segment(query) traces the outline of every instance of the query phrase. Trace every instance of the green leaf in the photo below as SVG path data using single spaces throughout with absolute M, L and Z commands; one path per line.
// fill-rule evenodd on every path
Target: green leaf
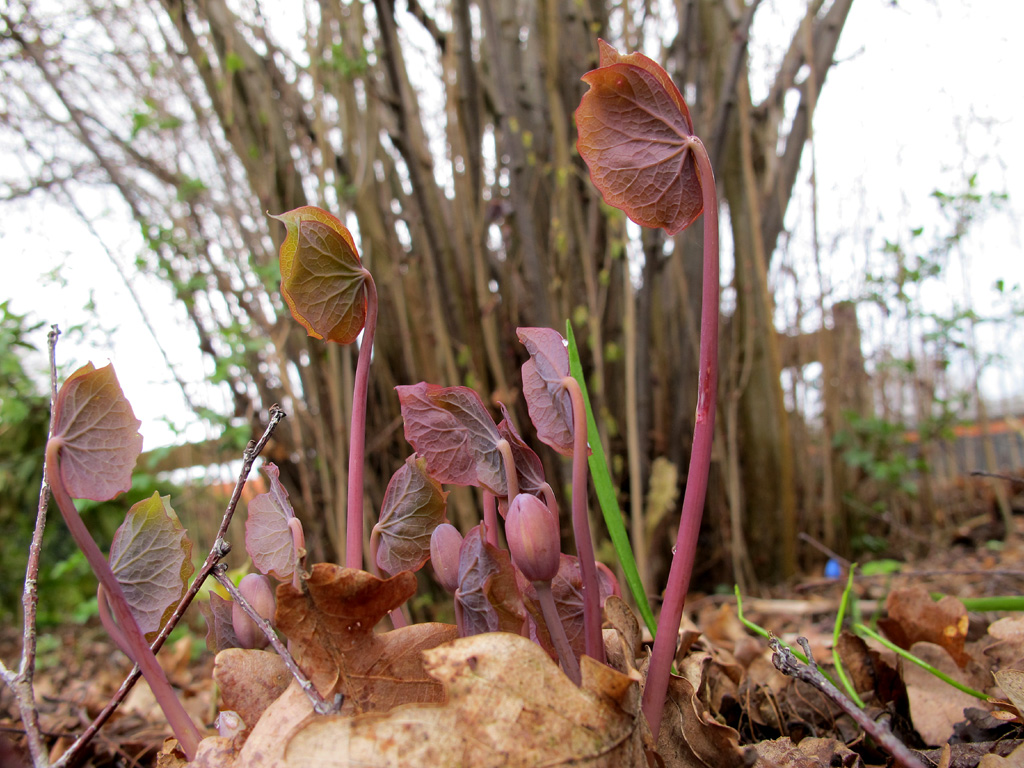
M 147 641 L 153 640 L 184 594 L 190 577 L 195 569 L 191 559 L 193 545 L 170 504 L 168 496 L 161 497 L 157 491 L 153 496 L 137 503 L 130 509 L 123 523 L 116 531 L 110 550 L 111 569 L 120 584 L 133 614 Z
M 593 411 L 589 399 L 578 351 L 571 324 L 566 322 L 566 333 L 571 374 L 579 383 L 587 413 L 588 438 L 592 452 L 588 458 L 591 475 L 608 532 L 622 568 L 628 586 L 640 613 L 653 637 L 656 633 L 657 623 L 643 587 L 615 493 Z
M 142 437 L 137 431 L 141 423 L 135 416 L 119 385 L 112 364 L 98 370 L 90 362 L 70 375 L 59 391 L 54 408 L 54 432 L 51 439 L 61 450 L 60 472 L 67 492 L 73 497 L 104 501 L 130 489 L 132 471 L 142 447 Z

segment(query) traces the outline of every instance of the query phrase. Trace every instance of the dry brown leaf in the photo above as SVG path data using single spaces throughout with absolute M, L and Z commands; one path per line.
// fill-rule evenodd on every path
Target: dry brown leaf
M 924 587 L 917 586 L 894 590 L 889 594 L 886 604 L 889 618 L 878 621 L 879 626 L 893 642 L 905 649 L 920 641 L 933 643 L 946 649 L 960 668 L 964 668 L 972 658 L 964 649 L 969 623 L 967 611 L 963 604 L 955 598 L 948 595 L 935 602 Z
M 287 766 L 395 766 L 404 768 L 454 766 L 523 768 L 568 763 L 577 766 L 620 768 L 646 765 L 642 747 L 637 680 L 585 657 L 582 661 L 583 687 L 576 688 L 540 647 L 526 639 L 510 633 L 488 633 L 450 642 L 424 653 L 426 670 L 448 689 L 449 702 L 446 706 L 406 705 L 385 714 L 362 715 L 350 718 L 335 716 L 312 719 L 291 737 L 286 753 Z
M 658 742 L 658 751 L 668 768 L 731 768 L 743 764 L 743 751 L 739 746 L 739 734 L 735 729 L 718 723 L 708 713 L 698 698 L 694 686 L 685 678 L 673 676 L 670 681 L 665 708 L 662 718 Z
M 218 653 L 215 660 L 213 675 L 220 692 L 220 711 L 235 711 L 245 724 L 247 732 L 259 720 L 266 708 L 280 696 L 293 679 L 283 660 L 275 653 L 263 650 L 231 648 Z
M 776 740 L 765 740 L 754 745 L 757 751 L 758 759 L 754 768 L 775 768 L 780 765 L 789 768 L 821 768 L 821 766 L 840 765 L 850 768 L 862 768 L 863 763 L 859 755 L 853 752 L 842 743 L 834 739 L 809 737 L 801 740 L 795 745 L 787 736 Z
M 915 664 L 904 663 L 903 674 L 908 694 L 913 725 L 926 744 L 936 746 L 946 743 L 953 733 L 953 726 L 964 719 L 964 708 L 982 706 L 979 700 L 957 689 Z M 959 682 L 978 687 L 978 682 L 955 665 L 952 658 L 944 648 L 931 643 L 919 642 L 912 646 L 911 651 L 914 655 L 935 667 Z
M 420 652 L 454 638 L 457 632 L 453 626 L 433 623 L 412 625 L 389 633 L 374 634 L 373 628 L 388 612 L 400 606 L 416 591 L 416 576 L 406 571 L 384 581 L 366 572 L 325 563 L 316 564 L 301 590 L 289 584 L 279 585 L 275 625 L 290 639 L 297 662 L 324 697 L 330 699 L 338 692 L 344 693 L 344 713 L 384 711 L 399 704 L 414 702 L 439 702 L 445 700 L 443 687 L 423 672 Z

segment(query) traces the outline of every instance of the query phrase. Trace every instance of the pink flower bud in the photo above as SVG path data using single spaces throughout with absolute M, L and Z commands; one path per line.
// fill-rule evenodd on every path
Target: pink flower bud
M 459 557 L 463 537 L 453 525 L 446 523 L 442 523 L 436 527 L 432 534 L 430 547 L 431 555 L 431 562 L 437 579 L 448 592 L 454 594 L 458 587 Z
M 260 574 L 250 573 L 243 577 L 239 585 L 239 591 L 260 616 L 269 621 L 273 619 L 276 606 L 275 596 L 268 578 Z M 263 632 L 243 610 L 239 604 L 232 604 L 232 624 L 241 647 L 246 648 L 262 649 L 267 647 L 269 640 Z
M 543 502 L 536 497 L 528 494 L 518 494 L 511 503 L 505 522 L 505 531 L 511 555 L 516 565 L 529 580 L 550 582 L 557 574 L 559 566 L 560 546 L 559 526 L 557 519 Z

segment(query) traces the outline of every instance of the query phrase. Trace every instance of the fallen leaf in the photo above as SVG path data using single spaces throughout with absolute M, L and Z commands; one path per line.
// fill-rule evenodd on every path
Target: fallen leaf
M 230 648 L 217 654 L 213 672 L 213 677 L 220 691 L 220 711 L 235 711 L 246 725 L 248 731 L 259 720 L 263 713 L 288 687 L 293 678 L 280 656 L 273 652 L 251 649 Z
M 915 664 L 904 663 L 903 674 L 908 693 L 913 725 L 925 743 L 934 747 L 945 743 L 953 733 L 953 726 L 964 719 L 964 708 L 980 706 L 979 700 L 957 689 Z M 913 654 L 958 681 L 977 687 L 977 682 L 956 666 L 950 654 L 942 647 L 932 643 L 918 642 L 910 649 Z
M 796 745 L 787 737 L 778 739 L 761 741 L 755 744 L 758 758 L 754 768 L 774 768 L 779 765 L 788 768 L 821 768 L 821 766 L 840 765 L 849 768 L 861 768 L 863 763 L 859 755 L 853 752 L 842 743 L 834 739 L 809 737 L 801 740 Z
M 538 645 L 511 633 L 489 633 L 453 641 L 424 653 L 427 672 L 446 688 L 450 699 L 446 706 L 408 705 L 384 715 L 338 716 L 316 718 L 303 725 L 290 739 L 285 754 L 286 766 L 365 766 L 405 768 L 452 766 L 531 768 L 542 764 L 618 768 L 647 765 L 642 750 L 637 678 L 621 674 L 586 657 L 582 660 L 583 686 L 577 689 Z
M 972 658 L 964 649 L 969 623 L 967 611 L 963 604 L 953 596 L 946 596 L 935 602 L 924 587 L 915 586 L 891 591 L 886 602 L 888 618 L 879 620 L 878 625 L 893 642 L 905 649 L 920 641 L 933 643 L 946 649 L 960 668 L 964 668 Z
M 345 695 L 345 712 L 384 711 L 399 704 L 414 701 L 444 701 L 444 689 L 423 672 L 419 651 L 452 639 L 457 631 L 453 626 L 433 623 L 413 625 L 384 634 L 374 634 L 373 628 L 387 613 L 403 604 L 416 591 L 416 576 L 408 570 L 384 581 L 366 572 L 319 562 L 299 590 L 290 583 L 278 585 L 275 625 L 289 640 L 296 661 L 324 697 L 329 700 L 339 691 Z
M 744 764 L 744 752 L 739 745 L 739 734 L 735 729 L 717 722 L 707 711 L 698 697 L 695 687 L 685 678 L 673 676 L 670 681 L 658 739 L 658 751 L 668 768 L 730 768 Z

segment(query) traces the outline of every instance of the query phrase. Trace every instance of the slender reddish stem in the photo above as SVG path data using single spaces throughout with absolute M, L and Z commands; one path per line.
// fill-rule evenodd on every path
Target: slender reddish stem
M 550 582 L 534 581 L 534 586 L 537 592 L 542 614 L 550 636 L 560 660 L 564 672 L 577 686 L 581 685 L 581 672 L 578 660 L 573 652 L 557 609 Z
M 177 698 L 163 670 L 138 627 L 122 589 L 105 558 L 78 513 L 60 475 L 59 456 L 63 441 L 59 439 L 50 439 L 45 450 L 45 467 L 52 494 L 74 539 L 82 551 L 107 594 L 111 608 L 131 651 L 132 659 L 138 665 L 174 732 L 187 758 L 191 761 L 195 756 L 202 735 Z
M 363 526 L 363 480 L 365 449 L 365 433 L 368 383 L 373 341 L 377 322 L 378 298 L 373 278 L 367 270 L 365 280 L 367 304 L 367 314 L 357 360 L 350 423 L 350 437 L 348 479 L 346 539 L 346 567 L 362 570 L 363 563 L 362 550 Z
M 602 634 L 602 620 L 597 571 L 587 509 L 588 473 L 588 450 L 586 412 L 579 384 L 570 376 L 563 378 L 563 385 L 569 393 L 572 402 L 574 438 L 572 480 L 572 524 L 580 568 L 583 594 L 585 645 L 587 655 L 603 663 L 605 656 Z
M 685 600 L 693 567 L 708 481 L 717 400 L 719 291 L 719 252 L 717 196 L 712 168 L 704 145 L 694 136 L 688 144 L 695 157 L 702 188 L 704 224 L 704 255 L 700 336 L 698 393 L 693 443 L 675 552 L 670 569 L 642 702 L 642 707 L 656 743 Z
M 488 543 L 499 548 L 498 525 L 497 497 L 488 491 L 483 490 L 483 517 L 485 532 L 485 538 Z

